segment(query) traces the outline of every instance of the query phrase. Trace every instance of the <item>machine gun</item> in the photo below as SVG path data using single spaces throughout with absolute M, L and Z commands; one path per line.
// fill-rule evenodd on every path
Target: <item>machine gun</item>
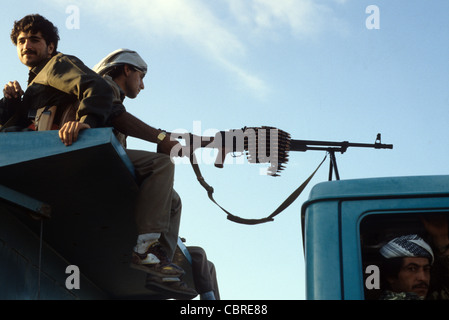
M 378 133 L 374 144 L 364 143 L 353 143 L 346 141 L 339 142 L 291 139 L 290 134 L 282 130 L 273 127 L 264 126 L 260 127 L 246 127 L 239 129 L 218 132 L 214 137 L 201 137 L 190 134 L 190 146 L 193 146 L 193 151 L 199 147 L 206 148 L 215 148 L 219 150 L 215 164 L 216 167 L 222 168 L 227 154 L 234 154 L 237 152 L 246 153 L 249 163 L 271 163 L 267 173 L 272 176 L 279 176 L 281 171 L 284 170 L 289 158 L 289 151 L 295 151 L 304 152 L 309 150 L 318 151 L 325 151 L 329 154 L 330 158 L 329 180 L 332 180 L 332 173 L 335 172 L 336 179 L 340 180 L 335 154 L 336 152 L 345 153 L 349 147 L 383 149 L 393 149 L 393 144 L 383 144 L 381 141 L 381 134 Z
M 249 163 L 271 163 L 267 173 L 272 176 L 279 176 L 288 161 L 288 151 L 299 151 L 304 152 L 310 150 L 327 151 L 330 155 L 329 180 L 332 180 L 332 173 L 335 172 L 337 181 L 340 179 L 336 162 L 335 152 L 345 153 L 349 147 L 359 147 L 379 149 L 392 149 L 394 145 L 381 143 L 381 135 L 378 134 L 374 144 L 362 143 L 351 143 L 347 141 L 339 142 L 304 140 L 295 140 L 285 131 L 272 127 L 262 126 L 264 127 L 246 127 L 242 129 L 216 132 L 215 137 L 203 137 L 191 134 L 177 134 L 178 138 L 183 138 L 187 144 L 180 149 L 172 148 L 173 155 L 190 155 L 190 162 L 199 182 L 207 192 L 209 199 L 224 211 L 227 215 L 228 220 L 238 223 L 253 225 L 273 221 L 275 217 L 293 203 L 302 192 L 326 159 L 327 155 L 312 174 L 272 213 L 267 217 L 259 219 L 246 219 L 232 214 L 217 203 L 213 197 L 214 189 L 205 180 L 201 173 L 194 151 L 199 148 L 215 148 L 219 150 L 215 163 L 216 167 L 222 168 L 227 154 L 239 152 L 246 153 Z M 176 138 L 176 134 L 171 133 L 171 138 Z

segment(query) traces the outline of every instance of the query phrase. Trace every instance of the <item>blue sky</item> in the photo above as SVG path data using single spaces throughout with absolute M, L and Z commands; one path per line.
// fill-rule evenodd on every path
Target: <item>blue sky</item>
M 27 70 L 19 61 L 8 36 L 14 22 L 29 13 L 40 13 L 56 24 L 60 31 L 59 51 L 77 56 L 92 67 L 109 52 L 119 48 L 135 49 L 147 61 L 149 68 L 144 90 L 137 99 L 125 101 L 129 111 L 154 127 L 209 135 L 219 130 L 265 125 L 278 127 L 298 139 L 364 142 L 373 143 L 378 132 L 382 133 L 383 142 L 395 144 L 393 150 L 352 149 L 337 158 L 342 179 L 373 177 L 448 174 L 449 142 L 449 79 L 448 2 L 444 0 L 314 0 L 99 0 L 93 1 L 23 0 L 20 6 L 10 3 L 0 13 L 0 31 L 2 53 L 0 83 L 16 80 L 26 87 Z M 222 299 L 305 299 L 305 278 L 301 234 L 300 209 L 313 185 L 327 180 L 327 162 L 298 200 L 271 223 L 255 226 L 238 225 L 228 221 L 223 212 L 208 200 L 205 192 L 197 182 L 189 165 L 179 161 L 177 165 L 175 188 L 183 199 L 183 214 L 180 235 L 187 238 L 187 244 L 202 246 L 217 267 Z M 211 152 L 199 152 L 200 164 L 207 181 L 215 187 L 216 199 L 235 214 L 250 218 L 264 217 L 273 211 L 313 171 L 325 155 L 320 152 L 292 152 L 286 170 L 276 179 L 259 173 L 266 166 L 244 163 L 242 157 L 232 160 L 222 170 L 211 165 Z M 378 8 L 378 29 L 367 29 L 366 22 L 372 14 L 365 11 L 372 4 Z M 129 148 L 155 151 L 154 144 L 130 139 Z

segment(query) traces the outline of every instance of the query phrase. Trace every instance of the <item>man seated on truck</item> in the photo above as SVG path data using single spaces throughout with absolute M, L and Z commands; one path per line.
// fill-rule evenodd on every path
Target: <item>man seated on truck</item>
M 105 80 L 100 77 L 76 57 L 58 53 L 57 49 L 59 38 L 58 29 L 48 20 L 37 14 L 26 16 L 20 20 L 15 22 L 11 34 L 11 40 L 17 48 L 17 53 L 20 60 L 29 70 L 28 88 L 24 91 L 17 81 L 11 81 L 5 85 L 3 92 L 4 97 L 0 102 L 0 131 L 9 131 L 35 130 L 39 119 L 38 109 L 56 106 L 56 120 L 61 126 L 51 129 L 58 129 L 62 142 L 67 145 L 71 145 L 77 138 L 79 131 L 88 128 L 104 126 L 112 107 L 112 90 Z M 73 114 L 64 121 L 60 121 L 67 108 L 73 109 Z
M 433 250 L 429 244 L 416 234 L 397 237 L 386 244 L 379 250 L 383 258 L 381 265 L 381 276 L 384 290 L 380 298 L 386 300 L 442 299 L 449 300 L 449 248 L 448 227 L 447 218 L 443 216 L 429 219 L 421 219 L 430 237 Z
M 132 267 L 147 273 L 146 287 L 176 297 L 195 297 L 198 293 L 193 289 L 188 287 L 182 280 L 184 270 L 172 262 L 175 251 L 177 245 L 182 206 L 180 197 L 173 188 L 175 167 L 170 156 L 172 149 L 180 143 L 171 139 L 168 133 L 150 126 L 128 112 L 123 103 L 125 97 L 135 99 L 144 87 L 143 79 L 147 71 L 147 65 L 136 51 L 125 49 L 119 49 L 109 54 L 92 69 L 107 80 L 114 92 L 113 107 L 109 122 L 114 128 L 118 139 L 122 144 L 135 169 L 139 189 L 136 203 L 134 210 L 138 235 L 137 242 L 132 254 Z M 127 149 L 126 139 L 127 135 L 157 144 L 157 152 Z

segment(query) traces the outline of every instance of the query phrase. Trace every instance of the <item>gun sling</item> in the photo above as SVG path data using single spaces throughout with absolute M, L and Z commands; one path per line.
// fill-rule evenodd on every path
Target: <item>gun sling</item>
M 199 182 L 207 192 L 209 199 L 225 212 L 227 215 L 227 219 L 234 222 L 242 224 L 253 225 L 274 221 L 274 217 L 276 216 L 288 207 L 292 203 L 293 203 L 306 187 L 315 174 L 327 158 L 327 153 L 322 161 L 315 170 L 283 203 L 272 213 L 268 216 L 264 218 L 256 219 L 250 219 L 242 218 L 238 216 L 234 215 L 225 209 L 219 204 L 216 201 L 213 196 L 214 192 L 214 188 L 207 183 L 201 173 L 196 157 L 193 152 L 190 158 L 190 162 L 194 171 Z

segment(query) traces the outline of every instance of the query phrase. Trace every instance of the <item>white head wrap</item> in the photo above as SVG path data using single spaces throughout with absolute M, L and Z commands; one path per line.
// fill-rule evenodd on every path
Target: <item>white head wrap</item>
M 382 247 L 380 250 L 381 255 L 386 258 L 405 257 L 426 257 L 430 259 L 433 265 L 434 257 L 433 252 L 431 248 L 422 238 L 415 234 L 409 235 L 398 237 L 392 240 Z
M 117 66 L 126 64 L 131 65 L 138 69 L 140 71 L 146 74 L 147 70 L 147 65 L 137 52 L 127 49 L 118 49 L 108 55 L 92 68 L 97 73 L 102 76 L 108 73 L 112 69 Z

